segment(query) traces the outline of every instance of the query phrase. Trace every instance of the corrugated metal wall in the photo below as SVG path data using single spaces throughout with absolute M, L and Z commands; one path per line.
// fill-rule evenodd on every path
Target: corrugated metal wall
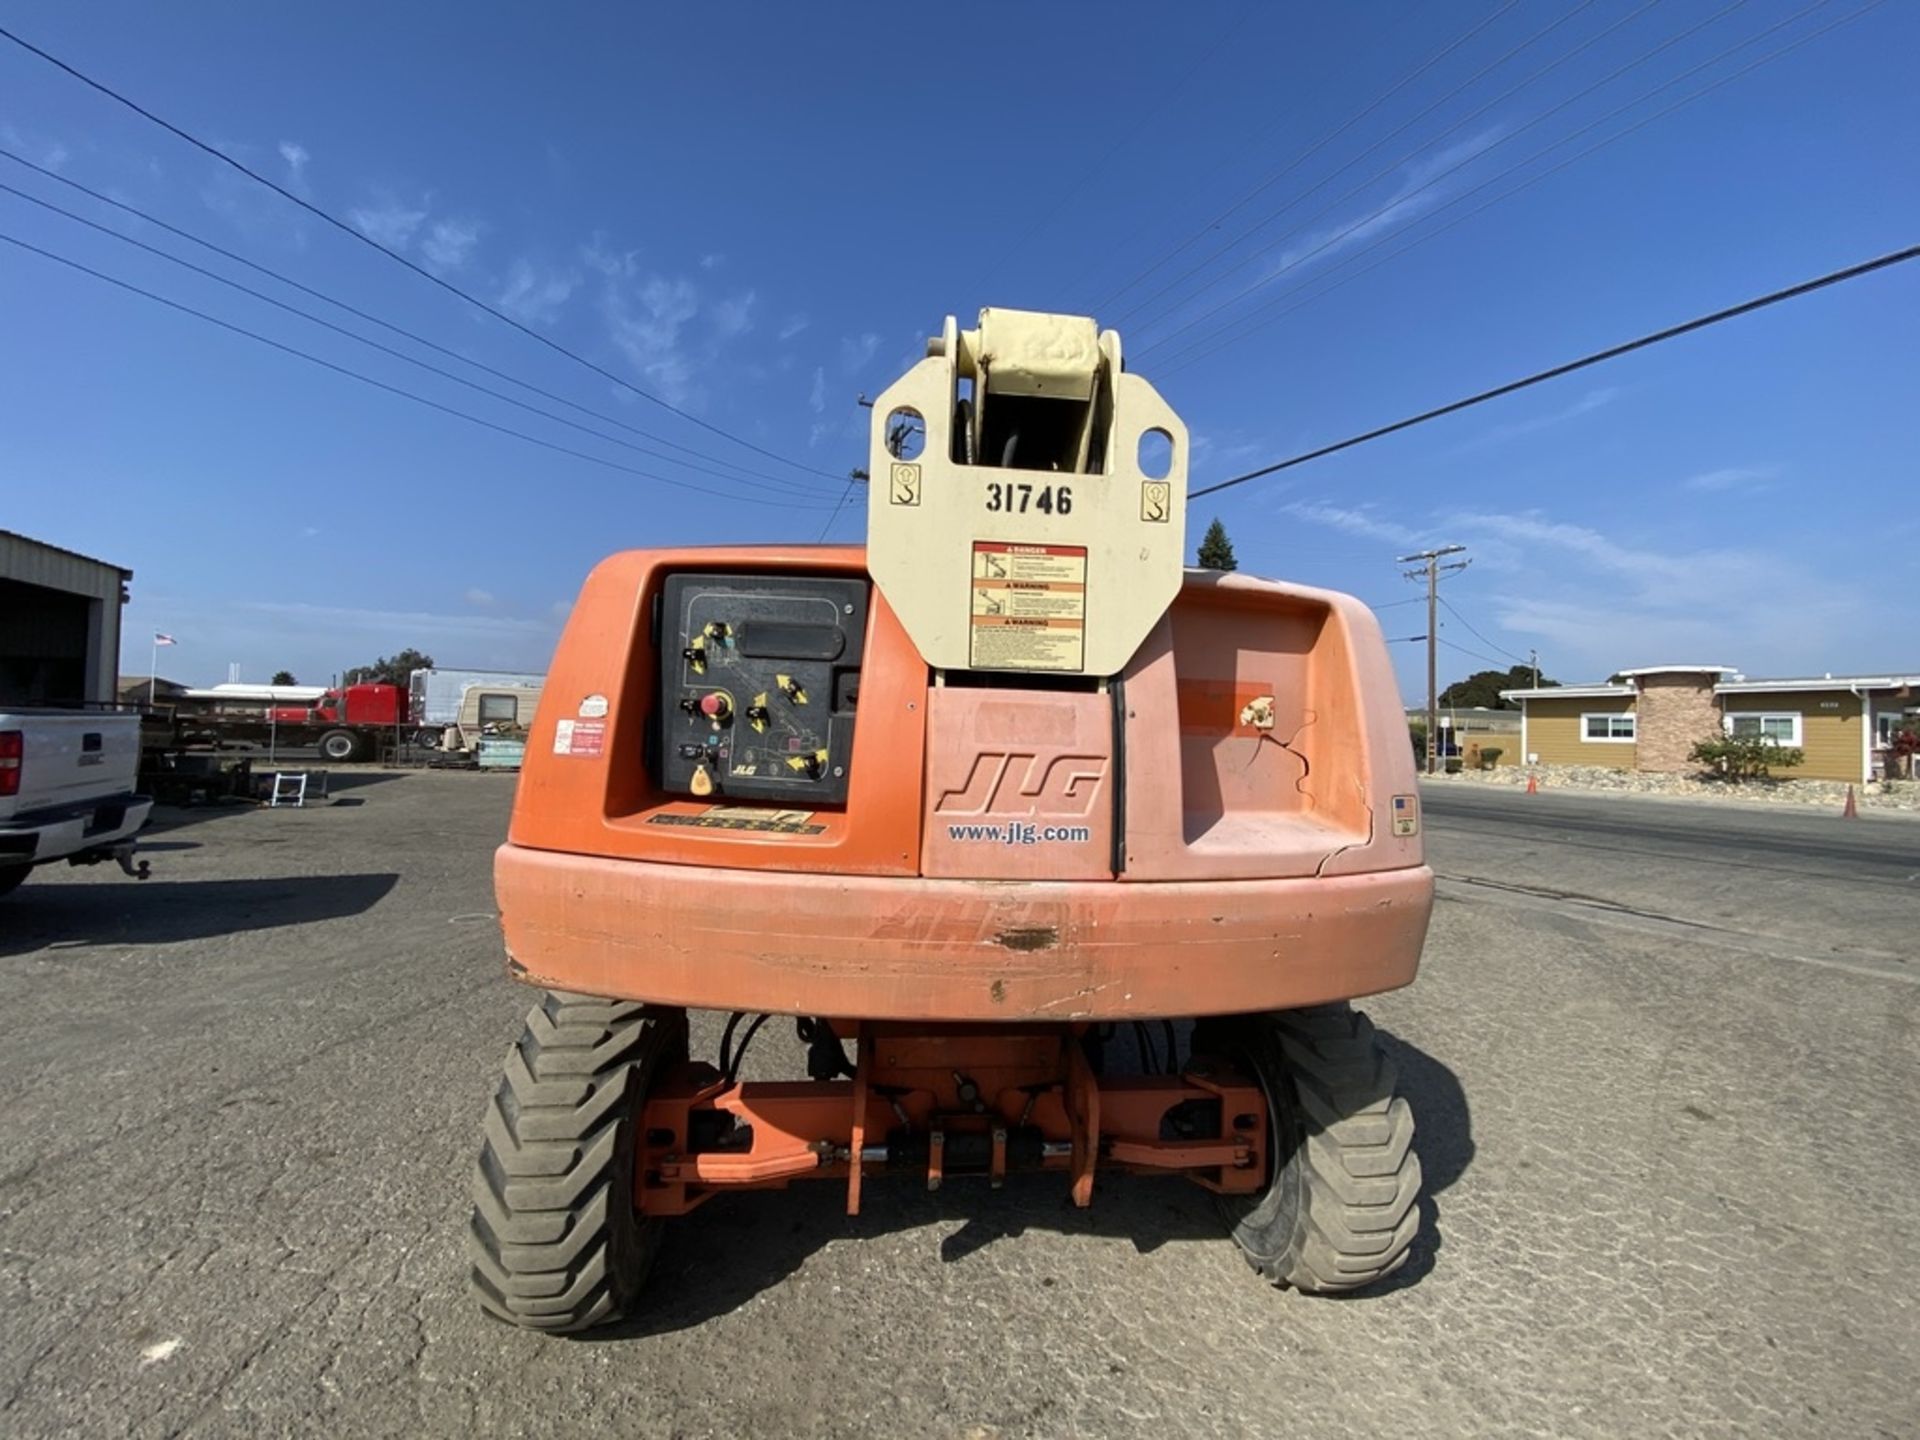
M 113 701 L 119 661 L 123 572 L 117 567 L 0 530 L 0 704 L 63 704 Z

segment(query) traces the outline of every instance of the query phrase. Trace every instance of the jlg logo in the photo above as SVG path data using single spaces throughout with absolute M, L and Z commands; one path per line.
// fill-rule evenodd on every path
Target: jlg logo
M 1062 755 L 1044 758 L 1029 754 L 978 754 L 965 788 L 943 792 L 935 808 L 938 814 L 1008 814 L 1082 817 L 1090 812 L 1109 764 L 1107 757 Z

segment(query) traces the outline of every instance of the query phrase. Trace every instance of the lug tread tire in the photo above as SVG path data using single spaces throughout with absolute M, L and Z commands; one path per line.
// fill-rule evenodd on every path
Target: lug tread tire
M 1414 1120 L 1407 1099 L 1396 1095 L 1397 1073 L 1367 1018 L 1344 1004 L 1251 1018 L 1238 1029 L 1237 1047 L 1262 1072 L 1274 1104 L 1272 1143 L 1277 1147 L 1274 1181 L 1259 1198 L 1222 1197 L 1223 1212 L 1249 1263 L 1270 1282 L 1311 1293 L 1345 1293 L 1375 1283 L 1404 1265 L 1420 1226 L 1421 1165 L 1413 1148 Z
M 520 1327 L 559 1332 L 581 1331 L 620 1318 L 637 1294 L 657 1244 L 658 1223 L 640 1218 L 633 1205 L 636 1111 L 659 1068 L 686 1055 L 685 1013 L 653 1010 L 638 1004 L 550 991 L 531 1011 L 486 1108 L 468 1241 L 471 1284 L 483 1310 Z

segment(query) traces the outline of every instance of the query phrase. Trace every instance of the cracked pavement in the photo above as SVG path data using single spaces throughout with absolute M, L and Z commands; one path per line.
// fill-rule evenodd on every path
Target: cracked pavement
M 1415 1109 L 1430 1198 L 1415 1260 L 1381 1295 L 1330 1301 L 1268 1290 L 1223 1239 L 1204 1195 L 1178 1182 L 1103 1176 L 1092 1212 L 1075 1212 L 1051 1179 L 926 1192 L 876 1179 L 856 1221 L 833 1185 L 723 1199 L 676 1226 L 635 1323 L 586 1340 L 539 1338 L 485 1320 L 464 1293 L 463 1236 L 482 1102 L 533 995 L 504 978 L 488 874 L 513 782 L 499 775 L 340 772 L 333 803 L 308 810 L 163 811 L 144 886 L 104 870 L 41 872 L 0 906 L 0 1073 L 8 1100 L 0 1162 L 0 1429 L 9 1435 L 560 1434 L 1291 1435 L 1912 1435 L 1920 1370 L 1913 1097 L 1920 1072 L 1914 921 L 1920 910 L 1920 821 L 1713 811 L 1619 797 L 1427 794 L 1430 860 L 1444 878 L 1421 980 L 1371 1002 Z M 747 1067 L 759 1079 L 801 1073 L 791 1029 L 768 1025 Z M 695 1044 L 712 1048 L 718 1028 L 696 1016 Z

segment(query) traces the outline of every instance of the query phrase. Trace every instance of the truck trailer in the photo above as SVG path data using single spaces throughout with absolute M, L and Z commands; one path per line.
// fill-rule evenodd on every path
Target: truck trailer
M 379 683 L 354 684 L 333 688 L 314 686 L 269 686 L 232 683 L 185 691 L 172 706 L 175 731 L 181 743 L 237 743 L 316 747 L 325 759 L 338 763 L 370 758 L 383 740 L 401 739 L 407 726 L 407 692 L 398 685 Z

